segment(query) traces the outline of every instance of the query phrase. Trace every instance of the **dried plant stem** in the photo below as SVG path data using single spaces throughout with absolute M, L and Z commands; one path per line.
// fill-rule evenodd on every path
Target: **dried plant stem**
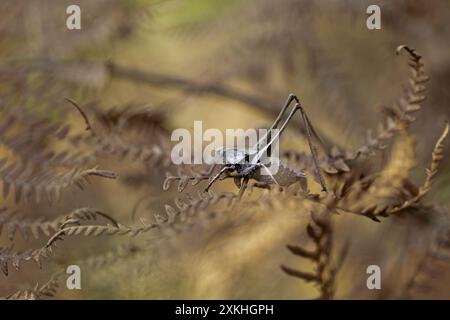
M 444 141 L 448 135 L 449 129 L 449 125 L 447 121 L 443 132 L 437 141 L 433 150 L 432 153 L 430 168 L 426 169 L 426 178 L 424 183 L 419 189 L 417 194 L 412 198 L 404 202 L 399 206 L 392 208 L 389 212 L 390 214 L 399 212 L 409 207 L 414 204 L 418 203 L 429 191 L 433 183 L 435 177 L 438 171 L 439 164 L 443 157 Z
M 335 291 L 335 277 L 342 264 L 348 249 L 347 243 L 339 255 L 337 263 L 333 264 L 332 260 L 333 238 L 333 228 L 331 220 L 331 213 L 327 208 L 319 212 L 311 212 L 311 222 L 307 226 L 307 233 L 313 242 L 315 248 L 311 251 L 298 246 L 288 245 L 287 247 L 294 255 L 311 260 L 316 264 L 314 273 L 294 269 L 283 265 L 281 267 L 284 272 L 291 276 L 296 277 L 308 282 L 312 282 L 318 285 L 320 289 L 320 295 L 317 299 L 333 299 Z M 326 208 L 332 207 L 336 199 L 330 199 L 331 203 Z
M 187 93 L 193 93 L 199 95 L 211 94 L 253 106 L 270 113 L 274 113 L 273 106 L 275 104 L 268 103 L 264 100 L 258 97 L 247 94 L 236 89 L 230 88 L 224 85 L 214 84 L 206 84 L 194 81 L 189 79 L 161 74 L 156 72 L 144 71 L 139 70 L 117 65 L 117 64 L 110 63 L 106 65 L 112 77 L 122 78 L 133 81 L 158 86 L 164 86 L 180 88 Z

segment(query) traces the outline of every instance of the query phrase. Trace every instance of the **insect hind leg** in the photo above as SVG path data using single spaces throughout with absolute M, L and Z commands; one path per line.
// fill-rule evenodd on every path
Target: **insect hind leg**
M 288 97 L 274 122 L 272 124 L 268 131 L 257 143 L 257 149 L 259 150 L 260 147 L 263 142 L 266 141 L 266 146 L 268 143 L 271 139 L 272 131 L 276 128 L 277 128 L 280 123 L 283 116 L 293 101 L 299 102 L 297 96 L 292 93 L 287 96 Z M 269 146 L 267 150 L 267 154 L 270 158 L 271 152 L 271 146 Z
M 318 179 L 322 189 L 322 191 L 328 192 L 328 189 L 325 183 L 325 181 L 322 175 L 318 163 L 317 150 L 312 140 L 313 138 L 313 132 L 315 133 L 314 129 L 310 128 L 310 123 L 305 111 L 299 102 L 297 102 L 291 111 L 278 132 L 268 143 L 265 148 L 268 148 L 284 131 L 296 112 L 300 110 L 301 116 L 305 127 L 306 135 L 308 143 L 311 153 L 313 161 L 314 167 L 314 172 Z M 321 140 L 318 138 L 319 142 Z

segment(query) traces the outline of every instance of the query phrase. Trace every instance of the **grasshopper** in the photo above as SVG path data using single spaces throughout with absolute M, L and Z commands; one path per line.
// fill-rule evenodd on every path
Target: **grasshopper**
M 312 141 L 313 134 L 320 142 L 320 139 L 311 124 L 299 100 L 294 94 L 290 94 L 280 112 L 268 131 L 268 133 L 258 140 L 257 144 L 251 148 L 252 152 L 248 152 L 234 148 L 220 148 L 216 150 L 216 164 L 213 165 L 209 173 L 213 173 L 216 165 L 221 164 L 222 168 L 216 175 L 211 178 L 205 189 L 206 193 L 217 180 L 223 180 L 227 178 L 233 178 L 237 187 L 240 188 L 238 198 L 241 198 L 248 186 L 249 179 L 257 181 L 252 186 L 263 188 L 268 188 L 274 184 L 283 187 L 287 187 L 297 182 L 299 182 L 305 192 L 307 185 L 306 176 L 304 172 L 291 168 L 277 159 L 271 159 L 271 161 L 277 161 L 278 170 L 275 174 L 271 174 L 269 170 L 264 164 L 262 160 L 264 156 L 271 156 L 271 147 L 279 138 L 297 111 L 300 111 L 313 161 L 315 173 L 323 191 L 328 193 L 328 189 L 318 166 L 317 151 L 315 146 Z M 272 132 L 280 125 L 283 116 L 292 104 L 292 102 L 295 102 L 294 106 L 275 135 L 272 137 Z

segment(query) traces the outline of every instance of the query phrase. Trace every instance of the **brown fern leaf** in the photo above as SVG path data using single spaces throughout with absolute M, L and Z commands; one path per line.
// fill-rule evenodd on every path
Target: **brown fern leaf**
M 93 255 L 76 262 L 76 264 L 85 266 L 88 268 L 96 270 L 104 268 L 105 266 L 109 266 L 121 260 L 129 258 L 143 251 L 143 248 L 137 246 L 132 244 L 121 244 L 112 250 L 102 253 Z
M 403 296 L 407 298 L 413 298 L 419 292 L 423 293 L 431 290 L 436 286 L 440 285 L 436 280 L 436 274 L 442 275 L 444 270 L 448 270 L 450 258 L 450 231 L 448 231 L 438 234 L 435 242 L 431 244 L 427 251 L 412 274 L 409 280 L 406 284 L 403 290 Z
M 175 198 L 174 204 L 165 204 L 165 213 L 154 214 L 154 220 L 160 230 L 169 235 L 178 234 L 186 230 L 195 225 L 201 227 L 209 222 L 210 219 L 220 214 L 225 214 L 230 211 L 230 207 L 238 198 L 237 194 L 229 192 L 224 192 L 216 193 L 210 190 L 208 193 L 202 191 L 198 191 L 198 195 L 194 196 L 188 193 L 187 193 L 185 198 Z M 145 217 L 140 219 L 146 221 Z
M 18 231 L 24 240 L 28 240 L 31 236 L 35 239 L 40 238 L 42 234 L 47 237 L 56 232 L 62 227 L 69 224 L 79 224 L 83 221 L 92 220 L 96 220 L 98 216 L 112 223 L 113 225 L 118 226 L 118 223 L 110 216 L 96 209 L 90 208 L 80 208 L 73 211 L 63 217 L 58 217 L 52 220 L 46 220 L 42 217 L 36 219 L 24 218 L 15 211 L 10 211 L 6 208 L 0 208 L 0 235 L 5 228 L 9 239 L 12 241 Z
M 190 182 L 193 187 L 202 181 L 209 180 L 211 176 L 211 170 L 212 166 L 209 168 L 201 168 L 200 170 L 196 170 L 193 166 L 187 169 L 182 167 L 183 166 L 178 166 L 177 171 L 177 175 L 174 175 L 170 172 L 166 172 L 166 177 L 163 184 L 163 190 L 166 191 L 171 187 L 174 182 L 178 182 L 177 188 L 179 192 L 183 192 Z
M 396 51 L 397 55 L 404 50 L 409 54 L 410 58 L 408 62 L 412 75 L 409 79 L 409 87 L 405 92 L 392 107 L 384 107 L 384 113 L 387 115 L 385 121 L 379 124 L 376 134 L 374 135 L 372 130 L 367 131 L 366 143 L 355 151 L 351 150 L 342 151 L 335 145 L 326 156 L 321 159 L 320 164 L 321 168 L 329 174 L 335 174 L 350 171 L 348 163 L 361 155 L 366 156 L 370 156 L 375 154 L 377 150 L 384 150 L 388 143 L 397 132 L 405 129 L 415 120 L 414 113 L 421 109 L 421 104 L 425 99 L 424 93 L 426 89 L 425 83 L 430 79 L 426 74 L 423 65 L 422 58 L 415 50 L 401 44 Z M 298 162 L 306 168 L 310 165 L 310 161 L 306 155 L 293 151 L 288 151 L 283 154 L 288 158 Z
M 125 235 L 133 237 L 143 233 L 148 232 L 154 229 L 159 227 L 160 224 L 156 223 L 146 224 L 142 226 L 126 226 L 119 224 L 118 226 L 106 225 L 71 225 L 65 226 L 57 232 L 48 240 L 46 245 L 41 249 L 40 255 L 45 256 L 52 251 L 52 246 L 54 246 L 57 241 L 63 240 L 63 236 L 69 236 L 78 235 L 86 237 L 90 236 L 97 237 L 102 235 L 106 235 L 110 236 L 115 235 Z
M 71 143 L 77 147 L 81 143 L 86 144 L 88 148 L 87 152 L 74 157 L 70 159 L 73 165 L 84 165 L 95 162 L 110 155 L 116 156 L 118 160 L 130 159 L 132 161 L 140 161 L 145 163 L 152 167 L 156 166 L 161 167 L 168 167 L 172 164 L 170 157 L 170 149 L 166 140 L 160 139 L 159 142 L 150 144 L 147 143 L 139 144 L 135 142 L 127 142 L 122 139 L 121 135 L 113 132 L 114 133 L 104 133 L 93 136 L 77 136 L 71 139 Z
M 164 223 L 153 223 L 149 224 L 145 224 L 141 226 L 132 226 L 130 227 L 119 224 L 118 226 L 106 225 L 67 225 L 62 228 L 51 237 L 50 237 L 45 246 L 39 249 L 34 251 L 29 255 L 41 266 L 41 262 L 42 258 L 48 258 L 52 255 L 58 241 L 62 241 L 67 236 L 97 237 L 103 235 L 113 236 L 116 235 L 120 236 L 125 235 L 133 237 L 150 231 L 156 229 Z
M 201 191 L 198 191 L 198 197 L 194 197 L 189 194 L 188 193 L 186 199 L 176 198 L 175 201 L 176 208 L 166 204 L 166 212 L 168 216 L 183 216 L 183 220 L 186 220 L 196 215 L 200 215 L 205 212 L 210 208 L 215 205 L 219 205 L 221 203 L 225 203 L 226 208 L 228 208 L 236 201 L 238 197 L 236 194 L 229 192 L 224 192 L 216 193 L 210 190 L 207 194 Z
M 415 139 L 402 129 L 400 139 L 396 141 L 389 159 L 384 165 L 382 169 L 365 168 L 363 177 L 356 171 L 352 172 L 344 178 L 344 184 L 346 189 L 342 193 L 342 186 L 336 193 L 339 199 L 339 209 L 367 217 L 377 222 L 380 222 L 380 217 L 387 217 L 393 208 L 403 201 L 404 197 L 410 193 L 411 189 L 408 184 L 410 174 L 415 165 Z
M 422 57 L 413 49 L 405 45 L 397 46 L 397 56 L 402 51 L 406 51 L 410 58 L 408 62 L 412 74 L 409 80 L 409 87 L 405 92 L 392 107 L 385 107 L 384 110 L 387 115 L 385 120 L 380 123 L 375 136 L 371 129 L 367 133 L 366 143 L 355 151 L 348 151 L 342 152 L 337 150 L 334 158 L 340 158 L 346 161 L 350 161 L 356 159 L 359 155 L 369 156 L 373 155 L 378 150 L 382 150 L 386 148 L 387 144 L 398 131 L 406 128 L 415 120 L 414 113 L 421 109 L 421 104 L 425 99 L 424 93 L 426 89 L 425 83 L 430 79 L 425 72 Z
M 21 252 L 17 252 L 13 250 L 13 245 L 7 247 L 0 247 L 0 268 L 6 277 L 9 273 L 9 263 L 13 266 L 16 271 L 19 271 L 21 263 L 25 261 L 35 260 L 37 262 L 36 258 L 39 250 L 35 250 L 31 249 Z
M 48 282 L 41 286 L 37 283 L 32 289 L 26 290 L 22 290 L 15 292 L 17 293 L 12 294 L 0 299 L 1 300 L 42 300 L 42 299 L 54 297 L 56 293 L 59 286 L 59 279 L 61 272 L 52 276 Z
M 52 252 L 51 245 L 62 238 L 65 234 L 65 230 L 69 235 L 83 233 L 90 236 L 94 228 L 96 236 L 105 232 L 109 227 L 114 228 L 108 233 L 115 234 L 137 234 L 148 230 L 144 228 L 127 228 L 120 225 L 112 218 L 106 214 L 94 209 L 86 208 L 82 208 L 73 211 L 63 219 L 42 223 L 34 222 L 28 225 L 27 224 L 19 225 L 23 234 L 32 233 L 37 235 L 40 231 L 45 233 L 59 225 L 58 230 L 48 241 L 47 245 L 42 248 L 35 249 L 31 249 L 21 252 L 17 252 L 13 250 L 13 245 L 6 247 L 0 247 L 0 267 L 5 275 L 9 275 L 9 263 L 19 272 L 21 262 L 34 260 L 41 268 L 42 258 L 48 258 Z M 110 225 L 104 226 L 100 225 L 80 226 L 80 222 L 87 221 L 96 220 L 98 215 L 112 223 L 112 227 Z M 76 230 L 78 226 L 80 229 Z
M 79 209 L 68 215 L 64 221 L 59 225 L 59 230 L 52 235 L 48 240 L 45 246 L 31 253 L 31 257 L 40 265 L 41 258 L 47 258 L 53 253 L 53 249 L 58 241 L 64 240 L 65 236 L 73 236 L 96 237 L 103 235 L 112 236 L 119 235 L 125 235 L 133 237 L 157 229 L 162 230 L 173 226 L 177 218 L 182 212 L 195 211 L 197 212 L 202 206 L 206 207 L 210 203 L 216 202 L 222 199 L 227 199 L 231 198 L 226 193 L 209 197 L 205 196 L 199 201 L 192 200 L 191 204 L 187 204 L 179 200 L 175 202 L 181 210 L 177 210 L 171 206 L 166 205 L 166 215 L 155 215 L 155 223 L 149 223 L 142 219 L 142 225 L 136 226 L 126 226 L 117 222 L 109 216 L 97 210 L 85 208 Z M 98 215 L 111 222 L 111 224 L 103 225 L 100 224 L 96 225 L 91 224 L 85 225 L 81 223 L 90 220 L 95 220 Z
M 4 121 L 0 123 L 0 139 L 1 143 L 13 152 L 23 163 L 31 162 L 37 165 L 44 159 L 49 158 L 52 153 L 49 149 L 49 142 L 53 140 L 64 140 L 68 135 L 70 127 L 66 125 L 61 125 L 53 123 L 46 119 L 37 120 L 28 118 L 23 112 L 14 114 L 6 113 Z
M 410 87 L 398 101 L 390 108 L 386 108 L 388 115 L 385 123 L 380 123 L 377 134 L 374 138 L 368 131 L 367 144 L 356 151 L 356 155 L 360 154 L 367 155 L 373 154 L 378 149 L 384 149 L 388 140 L 393 136 L 396 131 L 403 129 L 415 120 L 412 114 L 421 109 L 421 104 L 425 99 L 424 93 L 426 89 L 425 83 L 428 81 L 429 77 L 427 76 L 423 67 L 422 57 L 414 50 L 405 45 L 397 46 L 396 52 L 398 56 L 403 49 L 409 54 L 410 58 L 408 62 L 412 75 L 409 81 Z
M 27 240 L 32 236 L 37 240 L 42 234 L 46 236 L 50 236 L 50 234 L 58 230 L 60 223 L 60 219 L 51 221 L 46 221 L 41 217 L 36 219 L 24 218 L 19 215 L 14 211 L 10 211 L 6 208 L 2 208 L 0 211 L 0 235 L 1 235 L 2 230 L 6 229 L 9 240 L 13 240 L 17 232 L 21 232 L 20 233 L 23 239 Z
M 120 131 L 127 130 L 135 130 L 142 133 L 142 132 L 153 133 L 159 132 L 160 134 L 168 132 L 164 127 L 163 123 L 165 119 L 164 115 L 161 111 L 149 106 L 126 105 L 126 106 L 120 108 L 114 107 L 105 111 L 95 107 L 89 109 L 93 109 L 96 120 L 103 126 L 110 130 L 116 130 Z
M 287 274 L 294 277 L 299 278 L 307 282 L 312 282 L 319 286 L 320 290 L 320 295 L 318 299 L 331 299 L 334 297 L 335 285 L 335 277 L 342 264 L 344 258 L 348 249 L 348 245 L 343 246 L 343 250 L 339 255 L 338 262 L 334 266 L 331 260 L 331 256 L 333 245 L 333 228 L 331 222 L 331 218 L 327 209 L 335 204 L 335 200 L 329 199 L 330 203 L 326 207 L 324 211 L 317 213 L 311 212 L 311 220 L 306 229 L 308 235 L 314 244 L 314 250 L 309 250 L 298 246 L 290 245 L 286 246 L 292 254 L 313 261 L 316 267 L 314 272 L 307 272 L 295 269 L 282 265 L 281 269 Z
M 322 170 L 328 174 L 337 174 L 350 171 L 349 167 L 343 158 L 341 157 L 337 147 L 332 147 L 329 154 L 321 157 L 318 162 L 319 166 Z M 282 157 L 286 158 L 288 162 L 292 162 L 296 164 L 303 169 L 307 169 L 311 172 L 314 172 L 315 168 L 311 155 L 305 153 L 293 150 L 287 150 L 282 152 Z
M 67 215 L 64 221 L 60 224 L 59 229 L 62 229 L 69 225 L 80 225 L 82 222 L 96 220 L 98 216 L 106 220 L 110 222 L 114 227 L 119 227 L 119 223 L 113 218 L 109 215 L 103 212 L 96 209 L 90 208 L 84 207 L 86 208 L 80 208 L 73 211 Z
M 407 208 L 414 204 L 418 203 L 429 191 L 433 183 L 435 177 L 438 171 L 439 164 L 443 157 L 444 142 L 448 134 L 449 130 L 449 125 L 447 121 L 443 132 L 437 141 L 433 150 L 432 153 L 430 168 L 426 169 L 426 177 L 425 181 L 421 187 L 419 187 L 417 194 L 413 197 L 407 200 L 400 205 L 393 208 L 389 211 L 390 214 L 398 212 Z
M 72 183 L 80 185 L 86 182 L 86 177 L 92 175 L 113 178 L 114 174 L 110 172 L 93 169 L 84 170 L 82 169 L 73 169 L 75 166 L 66 166 L 73 170 L 65 174 L 61 174 L 59 169 L 60 165 L 67 162 L 67 152 L 55 154 L 47 148 L 49 138 L 56 137 L 59 139 L 65 139 L 69 131 L 69 127 L 60 127 L 45 120 L 40 120 L 35 123 L 21 123 L 14 117 L 10 117 L 7 121 L 0 126 L 0 136 L 1 142 L 13 151 L 16 160 L 8 165 L 5 159 L 0 160 L 0 179 L 3 183 L 3 196 L 6 198 L 10 192 L 11 186 L 14 190 L 16 202 L 19 202 L 22 196 L 26 203 L 34 194 L 36 199 L 39 203 L 41 193 L 45 193 L 50 202 L 52 197 L 52 193 L 56 194 L 58 199 L 61 189 Z
M 167 130 L 162 126 L 159 113 L 154 110 L 150 111 L 148 108 L 138 109 L 129 108 L 129 110 L 119 111 L 113 108 L 109 111 L 103 112 L 96 108 L 96 118 L 103 128 L 95 128 L 95 132 L 93 126 L 84 111 L 73 101 L 69 99 L 82 115 L 91 134 L 90 135 L 80 134 L 71 137 L 69 141 L 77 148 L 83 144 L 88 147 L 88 151 L 82 155 L 75 156 L 70 159 L 72 165 L 84 165 L 97 161 L 105 156 L 114 155 L 120 160 L 127 158 L 133 161 L 141 161 L 151 166 L 167 167 L 171 165 L 170 155 L 170 148 Z M 147 131 L 144 139 L 142 131 L 144 127 Z M 148 142 L 150 137 L 152 141 Z M 137 121 L 138 125 L 134 125 Z
M 86 169 L 74 168 L 65 172 L 60 172 L 58 168 L 46 171 L 29 164 L 26 165 L 20 162 L 14 162 L 6 166 L 4 160 L 0 168 L 0 179 L 3 183 L 3 197 L 5 198 L 9 195 L 11 187 L 14 189 L 16 204 L 23 198 L 26 203 L 33 197 L 38 204 L 44 194 L 50 203 L 55 200 L 59 200 L 61 195 L 62 190 L 70 186 L 76 186 L 83 189 L 89 181 L 89 177 L 94 176 L 111 179 L 116 179 L 116 174 L 110 171 L 102 170 L 95 167 L 90 169 Z

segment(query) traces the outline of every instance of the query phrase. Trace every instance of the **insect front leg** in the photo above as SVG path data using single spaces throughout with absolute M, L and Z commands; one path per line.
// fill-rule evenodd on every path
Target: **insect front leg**
M 238 201 L 240 201 L 244 193 L 247 188 L 248 183 L 249 179 L 249 177 L 244 177 L 238 194 Z
M 223 180 L 227 178 L 233 178 L 233 180 L 236 186 L 239 188 L 241 187 L 241 183 L 242 179 L 243 176 L 237 172 L 230 172 L 226 174 L 228 175 L 222 177 L 221 180 Z
M 205 192 L 208 192 L 211 186 L 220 178 L 223 173 L 235 170 L 235 167 L 233 166 L 226 166 L 220 170 L 210 181 L 205 189 Z

